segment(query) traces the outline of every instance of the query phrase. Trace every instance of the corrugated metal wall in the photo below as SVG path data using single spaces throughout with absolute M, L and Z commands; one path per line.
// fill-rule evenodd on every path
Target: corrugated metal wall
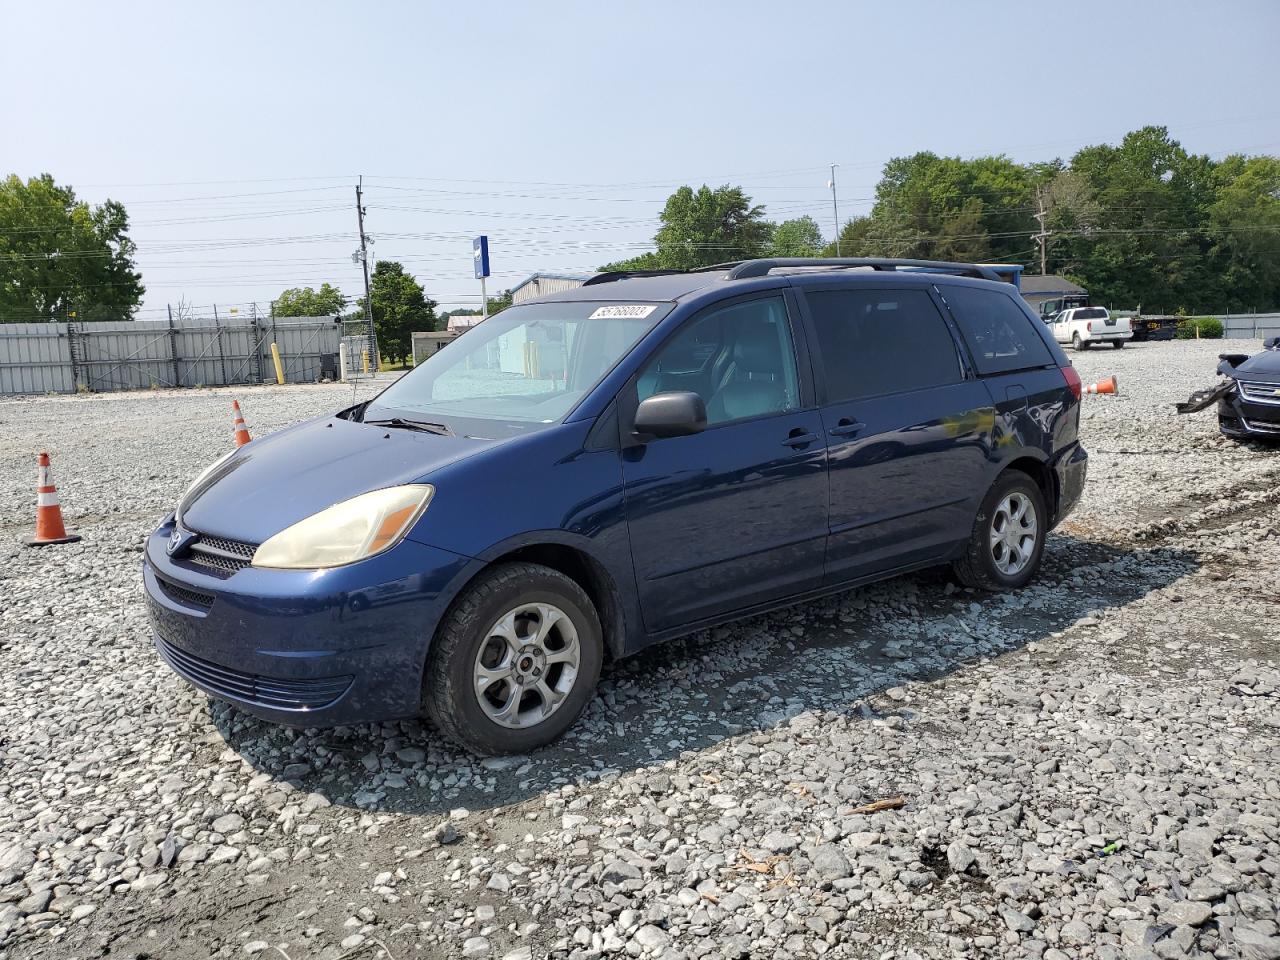
M 537 276 L 514 291 L 512 296 L 513 304 L 549 294 L 575 289 L 583 285 L 584 280 L 572 278 Z
M 1232 315 L 1222 316 L 1225 337 L 1238 339 L 1261 338 L 1280 336 L 1280 313 Z
M 58 392 L 71 392 L 76 388 L 69 359 L 69 344 L 66 324 L 30 323 L 0 324 L 0 394 L 12 394 Z
M 330 317 L 222 322 L 215 319 L 186 319 L 171 324 L 166 321 L 135 321 L 69 324 L 61 323 L 0 324 L 0 394 L 121 390 L 181 386 L 185 387 L 274 382 L 275 374 L 269 346 L 276 341 L 287 381 L 315 381 L 323 375 L 336 376 L 340 325 Z

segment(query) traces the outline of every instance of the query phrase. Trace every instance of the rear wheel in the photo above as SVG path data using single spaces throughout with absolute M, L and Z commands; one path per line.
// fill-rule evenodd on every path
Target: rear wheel
M 1125 341 L 1121 340 L 1116 340 L 1111 342 L 1114 349 L 1122 349 L 1125 345 Z
M 555 740 L 574 723 L 594 695 L 603 657 L 602 630 L 592 601 L 575 581 L 553 569 L 530 563 L 502 564 L 482 573 L 450 608 L 431 647 L 424 679 L 424 701 L 429 717 L 442 732 L 472 752 L 486 755 L 527 752 Z
M 1081 338 L 1079 332 L 1072 334 L 1072 345 L 1074 350 L 1081 351 L 1088 349 L 1089 343 Z
M 986 496 L 978 512 L 964 557 L 954 563 L 953 568 L 958 579 L 967 586 L 994 591 L 1016 589 L 1025 585 L 1036 573 L 1041 561 L 1048 523 L 1048 516 L 1042 493 L 1032 479 L 1022 471 L 1011 470 L 999 477 Z

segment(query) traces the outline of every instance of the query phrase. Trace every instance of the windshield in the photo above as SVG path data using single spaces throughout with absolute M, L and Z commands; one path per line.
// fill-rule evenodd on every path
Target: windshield
M 458 435 L 485 437 L 509 436 L 559 422 L 671 308 L 671 304 L 609 304 L 594 302 L 537 303 L 511 307 L 470 329 L 382 393 L 363 413 L 366 421 L 400 418 L 443 425 Z

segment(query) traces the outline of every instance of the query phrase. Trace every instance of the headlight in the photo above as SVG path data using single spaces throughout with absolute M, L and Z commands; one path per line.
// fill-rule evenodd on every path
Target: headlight
M 192 496 L 216 470 L 235 454 L 237 450 L 233 449 L 205 468 L 195 479 L 184 492 L 179 500 L 176 512 L 176 517 L 180 521 L 184 509 Z
M 310 569 L 334 567 L 352 563 L 385 551 L 401 540 L 432 499 L 434 487 L 425 483 L 376 490 L 337 504 L 292 525 L 269 539 L 256 549 L 252 562 L 255 567 Z

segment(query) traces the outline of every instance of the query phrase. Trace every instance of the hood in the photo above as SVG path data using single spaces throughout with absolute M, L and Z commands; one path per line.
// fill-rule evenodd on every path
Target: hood
M 1280 383 L 1280 349 L 1269 349 L 1257 354 L 1242 362 L 1231 371 L 1231 375 L 1241 379 Z
M 426 480 L 433 471 L 502 442 L 436 435 L 401 429 L 386 429 L 334 417 L 312 421 L 253 441 L 238 450 L 183 507 L 182 526 L 202 533 L 257 544 L 296 522 L 334 504 L 375 489 Z

